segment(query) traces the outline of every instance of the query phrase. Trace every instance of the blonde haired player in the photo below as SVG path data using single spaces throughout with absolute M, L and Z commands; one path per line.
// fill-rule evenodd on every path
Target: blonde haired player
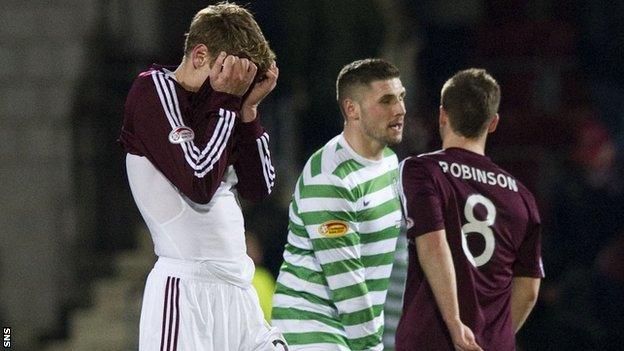
M 258 103 L 275 88 L 278 73 L 275 57 L 256 22 L 248 11 L 234 4 L 222 3 L 200 10 L 192 20 L 185 44 L 183 60 L 179 66 L 170 68 L 155 65 L 137 77 L 128 95 L 120 141 L 128 153 L 126 158 L 129 183 L 137 205 L 150 230 L 158 260 L 147 279 L 140 323 L 140 350 L 205 350 L 209 351 L 246 350 L 283 350 L 286 346 L 279 332 L 264 321 L 255 290 L 250 286 L 255 266 L 246 254 L 243 217 L 235 194 L 251 200 L 261 200 L 271 192 L 275 176 L 268 148 L 269 138 L 257 118 Z

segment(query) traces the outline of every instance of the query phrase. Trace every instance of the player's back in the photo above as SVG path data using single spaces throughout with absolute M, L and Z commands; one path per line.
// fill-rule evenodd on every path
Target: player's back
M 407 159 L 402 166 L 407 171 L 420 169 L 420 174 L 430 175 L 431 193 L 439 202 L 447 238 L 452 254 L 457 276 L 458 296 L 462 321 L 474 331 L 478 342 L 486 350 L 511 350 L 515 349 L 510 310 L 512 278 L 519 275 L 541 275 L 530 263 L 539 260 L 539 216 L 532 194 L 515 178 L 492 162 L 488 157 L 457 147 Z M 423 298 L 432 300 L 433 307 L 435 302 L 415 254 L 410 256 L 410 269 L 405 297 L 405 306 L 409 308 L 410 303 Z M 418 318 L 417 324 L 423 326 L 435 324 L 442 334 L 448 334 L 435 306 L 432 311 L 406 312 L 403 319 Z M 408 228 L 410 220 L 419 213 L 408 213 Z M 411 242 L 411 253 L 417 252 Z

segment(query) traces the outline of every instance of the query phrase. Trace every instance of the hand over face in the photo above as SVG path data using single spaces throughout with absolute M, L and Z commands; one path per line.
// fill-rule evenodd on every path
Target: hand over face
M 211 68 L 209 75 L 211 85 L 213 90 L 239 96 L 243 96 L 249 88 L 254 78 L 257 71 L 257 66 L 251 61 L 245 58 L 241 58 L 221 52 Z
M 252 90 L 243 102 L 243 106 L 253 107 L 257 107 L 258 104 L 275 88 L 277 80 L 279 74 L 279 70 L 275 62 L 273 61 L 264 78 L 264 79 L 258 82 L 253 86 Z

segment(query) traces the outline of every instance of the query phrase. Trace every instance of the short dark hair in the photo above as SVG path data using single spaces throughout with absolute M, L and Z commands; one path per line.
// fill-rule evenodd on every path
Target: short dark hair
M 492 119 L 497 114 L 500 102 L 500 87 L 494 78 L 485 69 L 471 68 L 457 73 L 446 82 L 443 87 L 441 93 L 441 104 L 449 117 L 450 125 L 453 131 L 467 138 L 474 139 L 479 137 L 487 129 L 487 125 Z
M 358 60 L 348 64 L 343 67 L 338 75 L 336 83 L 336 93 L 337 101 L 340 102 L 351 93 L 353 87 L 358 86 L 367 85 L 373 81 L 380 80 L 385 80 L 393 78 L 398 78 L 400 75 L 399 70 L 392 64 L 382 59 L 374 58 L 367 58 L 369 59 Z

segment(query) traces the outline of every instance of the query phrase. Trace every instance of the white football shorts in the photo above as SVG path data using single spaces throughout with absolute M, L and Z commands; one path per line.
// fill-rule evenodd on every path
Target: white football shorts
M 203 267 L 201 263 L 165 258 L 160 257 L 147 278 L 143 301 L 140 324 L 139 351 L 282 351 L 288 348 L 281 333 L 275 328 L 268 325 L 263 316 L 255 289 L 251 286 L 244 288 L 229 283 L 217 277 Z

